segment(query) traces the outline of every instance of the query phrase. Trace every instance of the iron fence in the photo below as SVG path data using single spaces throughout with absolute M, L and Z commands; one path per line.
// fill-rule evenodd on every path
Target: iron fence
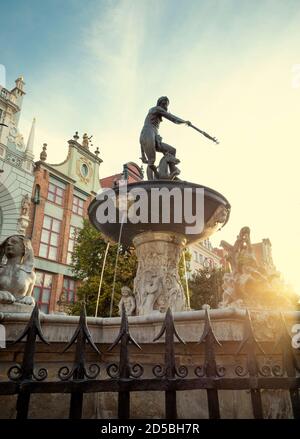
M 11 344 L 22 343 L 24 347 L 21 364 L 13 364 L 7 372 L 8 381 L 0 381 L 0 395 L 17 395 L 16 419 L 27 419 L 30 405 L 31 394 L 55 393 L 59 394 L 70 393 L 69 419 L 82 419 L 83 397 L 84 393 L 118 392 L 118 419 L 126 419 L 130 418 L 130 392 L 160 391 L 165 393 L 165 419 L 177 419 L 177 391 L 206 389 L 209 419 L 220 419 L 219 390 L 250 390 L 253 418 L 263 418 L 262 389 L 276 390 L 281 389 L 289 392 L 290 399 L 294 418 L 300 418 L 300 401 L 299 397 L 300 379 L 300 368 L 297 362 L 297 357 L 291 343 L 291 338 L 282 313 L 281 317 L 281 328 L 273 348 L 277 359 L 280 354 L 281 360 L 270 365 L 261 365 L 258 359 L 258 355 L 266 358 L 267 355 L 256 338 L 250 314 L 247 310 L 245 317 L 243 337 L 236 352 L 237 359 L 242 355 L 247 359 L 244 364 L 237 362 L 233 375 L 228 376 L 225 366 L 217 364 L 216 349 L 222 347 L 213 330 L 209 310 L 205 310 L 205 322 L 204 329 L 198 343 L 204 346 L 204 363 L 193 368 L 192 376 L 187 366 L 176 364 L 175 349 L 175 337 L 181 343 L 185 343 L 177 332 L 171 311 L 167 311 L 163 325 L 154 342 L 164 337 L 164 365 L 156 364 L 152 369 L 152 375 L 145 377 L 144 368 L 141 364 L 131 364 L 129 356 L 129 343 L 133 344 L 138 349 L 142 349 L 130 333 L 128 320 L 123 306 L 119 335 L 108 349 L 110 351 L 120 344 L 118 363 L 111 363 L 105 366 L 105 378 L 101 378 L 103 365 L 101 361 L 88 365 L 86 361 L 86 349 L 88 344 L 100 357 L 101 353 L 95 344 L 87 325 L 85 306 L 83 305 L 78 325 L 70 341 L 65 347 L 64 352 L 75 344 L 73 367 L 63 366 L 58 370 L 56 379 L 48 379 L 47 368 L 35 368 L 35 355 L 37 336 L 44 344 L 49 344 L 45 338 L 41 328 L 39 310 L 36 305 L 24 332 Z

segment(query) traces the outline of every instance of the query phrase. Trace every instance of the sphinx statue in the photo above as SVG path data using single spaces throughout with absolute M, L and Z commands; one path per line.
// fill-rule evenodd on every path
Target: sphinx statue
M 6 304 L 19 303 L 27 305 L 34 305 L 35 302 L 32 294 L 35 282 L 36 276 L 34 268 L 34 255 L 30 239 L 26 238 L 22 235 L 12 235 L 5 239 L 0 245 L 0 304 Z

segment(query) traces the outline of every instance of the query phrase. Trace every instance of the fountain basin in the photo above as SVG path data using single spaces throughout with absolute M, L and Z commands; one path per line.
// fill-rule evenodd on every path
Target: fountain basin
M 140 233 L 151 232 L 173 232 L 185 236 L 187 244 L 206 239 L 226 224 L 229 218 L 230 210 L 230 204 L 224 196 L 216 191 L 202 185 L 184 181 L 154 180 L 156 181 L 142 181 L 129 184 L 126 187 L 127 194 L 137 194 L 141 188 L 147 193 L 147 209 L 148 213 L 147 218 L 137 223 L 133 223 L 128 220 L 124 223 L 120 241 L 122 245 L 128 246 L 132 246 L 134 238 Z M 112 222 L 100 223 L 97 217 L 97 208 L 105 201 L 96 197 L 91 203 L 88 209 L 89 218 L 94 227 L 100 231 L 110 240 L 114 242 L 118 242 L 121 224 L 121 215 L 119 211 L 116 222 Z M 178 208 L 181 203 L 182 213 L 185 209 L 185 202 L 192 204 L 190 207 L 194 213 L 196 212 L 197 194 L 200 190 L 204 190 L 204 201 L 203 208 L 200 213 L 203 217 L 203 228 L 193 233 L 186 233 L 187 227 L 193 227 L 197 222 L 187 222 L 183 213 L 181 222 L 174 219 L 174 208 Z M 167 192 L 172 190 L 176 196 L 170 198 L 168 205 L 161 199 L 159 207 L 153 202 L 153 195 L 163 190 Z M 124 194 L 119 186 L 110 190 L 110 197 L 115 196 L 117 201 L 121 193 Z M 166 208 L 170 210 L 170 220 L 166 222 L 163 216 L 166 212 Z M 151 214 L 156 209 L 158 208 L 156 222 L 152 221 Z

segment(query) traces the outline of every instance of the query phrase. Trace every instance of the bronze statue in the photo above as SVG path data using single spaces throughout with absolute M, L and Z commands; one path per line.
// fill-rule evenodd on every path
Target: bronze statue
M 161 137 L 158 133 L 158 130 L 163 117 L 177 124 L 185 124 L 193 128 L 208 138 L 216 143 L 218 143 L 217 139 L 213 138 L 205 132 L 197 128 L 189 121 L 184 120 L 168 112 L 169 101 L 168 97 L 164 96 L 158 99 L 156 106 L 150 109 L 146 117 L 143 128 L 140 135 L 141 155 L 142 162 L 148 165 L 147 170 L 147 174 L 148 180 L 161 179 L 160 174 L 155 164 L 156 158 L 156 151 L 161 152 L 166 156 L 167 154 L 173 156 L 174 160 L 168 159 L 168 162 L 163 162 L 163 164 L 168 163 L 169 171 L 166 178 L 165 171 L 163 179 L 169 179 L 171 180 L 176 179 L 180 172 L 176 165 L 176 150 L 174 147 L 163 142 Z
M 162 142 L 162 139 L 158 132 L 159 127 L 163 117 L 177 124 L 190 124 L 190 122 L 173 115 L 168 112 L 169 100 L 166 96 L 163 96 L 158 99 L 156 106 L 150 109 L 146 117 L 143 128 L 140 135 L 140 139 L 142 158 L 143 163 L 148 164 L 147 171 L 147 176 L 149 180 L 153 180 L 155 176 L 157 179 L 158 177 L 157 169 L 155 165 L 156 155 L 156 151 L 161 152 L 165 155 L 166 153 L 176 156 L 176 150 L 174 147 Z M 175 172 L 175 163 L 170 163 L 170 172 L 175 176 L 179 174 L 179 172 Z

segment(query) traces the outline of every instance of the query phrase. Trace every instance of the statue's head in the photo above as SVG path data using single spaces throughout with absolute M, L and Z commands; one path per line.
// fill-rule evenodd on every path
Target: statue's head
M 250 228 L 246 226 L 244 227 L 240 230 L 240 232 L 239 237 L 244 241 L 249 241 L 250 239 Z
M 9 237 L 4 242 L 4 252 L 5 256 L 9 259 L 10 258 L 16 257 L 18 256 L 23 257 L 25 253 L 25 248 L 22 237 L 18 235 L 14 235 Z
M 167 98 L 169 97 L 163 96 L 159 98 L 157 102 L 157 106 L 159 106 L 163 108 L 167 111 L 168 109 L 169 103 L 169 99 Z
M 131 295 L 131 289 L 129 287 L 125 286 L 124 285 L 121 289 L 121 293 L 123 296 L 127 296 Z
M 33 270 L 34 264 L 34 256 L 33 251 L 30 240 L 22 235 L 12 235 L 5 239 L 0 245 L 0 265 L 5 255 L 6 259 L 10 259 L 20 257 L 20 264 L 22 269 L 30 274 Z

